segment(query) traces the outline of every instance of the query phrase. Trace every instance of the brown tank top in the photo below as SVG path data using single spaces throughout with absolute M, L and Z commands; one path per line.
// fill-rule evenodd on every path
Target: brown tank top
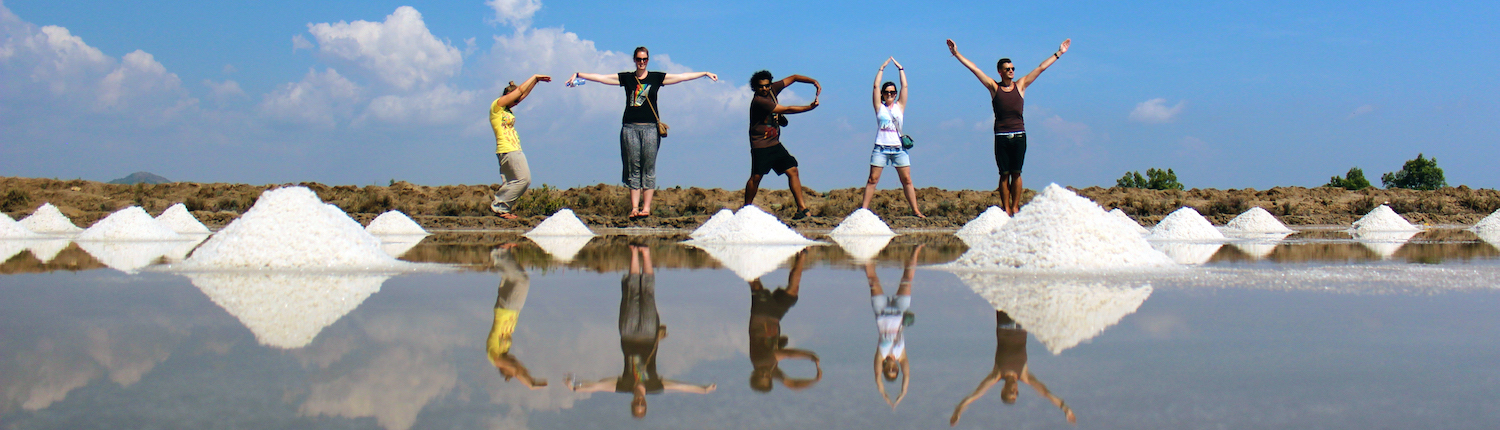
M 1017 86 L 1013 84 L 1012 90 L 1008 92 L 997 89 L 992 98 L 992 107 L 994 114 L 994 133 L 1024 131 L 1024 124 L 1023 115 L 1024 101 Z

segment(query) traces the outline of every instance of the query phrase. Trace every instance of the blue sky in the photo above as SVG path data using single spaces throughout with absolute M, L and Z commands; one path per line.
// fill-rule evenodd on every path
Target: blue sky
M 668 87 L 662 93 L 663 117 L 674 133 L 664 140 L 658 170 L 660 185 L 740 188 L 748 170 L 746 79 L 756 70 L 809 75 L 825 85 L 820 109 L 793 117 L 783 141 L 801 161 L 805 184 L 819 190 L 862 186 L 874 123 L 869 93 L 875 70 L 891 54 L 906 66 L 912 86 L 906 131 L 917 138 L 913 174 L 918 187 L 993 189 L 988 98 L 978 81 L 945 51 L 945 37 L 985 70 L 1003 55 L 1027 71 L 1072 37 L 1072 49 L 1028 90 L 1026 117 L 1030 140 L 1025 179 L 1028 185 L 1109 186 L 1126 171 L 1171 167 L 1188 187 L 1265 188 L 1280 185 L 1317 186 L 1357 165 L 1373 181 L 1420 153 L 1437 158 L 1451 185 L 1496 188 L 1500 114 L 1496 17 L 1500 3 L 1266 2 L 1239 5 L 1192 2 L 1087 3 L 859 2 L 643 3 L 624 10 L 618 2 L 516 0 L 257 2 L 136 1 L 132 2 L 0 0 L 0 175 L 108 180 L 143 169 L 177 180 L 203 182 L 381 184 L 393 179 L 429 185 L 494 183 L 498 179 L 485 109 L 505 83 L 531 75 L 626 71 L 634 46 L 651 47 L 653 70 L 715 72 L 722 81 L 699 80 Z M 623 91 L 595 84 L 571 88 L 544 83 L 517 109 L 519 131 L 536 181 L 563 187 L 619 182 L 618 125 Z M 812 96 L 811 86 L 794 86 L 784 101 L 802 104 Z M 892 174 L 882 187 L 897 187 Z

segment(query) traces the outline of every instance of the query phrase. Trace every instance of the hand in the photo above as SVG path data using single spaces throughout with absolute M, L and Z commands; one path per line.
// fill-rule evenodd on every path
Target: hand
M 812 109 L 816 108 L 819 104 L 819 102 L 817 96 L 815 96 L 815 99 L 808 105 L 810 109 Z
M 716 389 L 716 384 L 709 384 L 706 388 L 706 392 L 711 393 L 715 391 Z
M 955 56 L 959 56 L 956 44 L 952 39 L 946 39 L 946 43 L 949 49 L 951 55 Z
M 880 68 L 882 70 L 889 65 L 892 61 L 891 57 L 890 59 L 889 57 L 882 65 Z
M 534 75 L 534 77 L 537 81 L 542 82 L 551 82 L 552 80 L 553 79 L 549 76 L 545 75 Z
M 1059 55 L 1067 52 L 1071 44 L 1071 40 L 1070 38 L 1062 42 L 1058 51 Z
M 895 66 L 899 69 L 904 69 L 904 67 L 897 61 L 892 57 L 891 57 L 890 61 L 895 64 Z
M 718 78 L 716 74 L 708 72 L 704 72 L 706 73 L 704 74 L 712 80 L 716 82 L 718 81 Z

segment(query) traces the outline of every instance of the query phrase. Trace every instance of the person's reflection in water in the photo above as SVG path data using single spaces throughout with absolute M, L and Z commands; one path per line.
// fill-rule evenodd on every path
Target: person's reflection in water
M 916 266 L 923 244 L 914 248 L 910 257 L 906 262 L 897 292 L 894 296 L 885 296 L 875 269 L 875 264 L 873 260 L 866 263 L 865 270 L 870 289 L 871 300 L 878 332 L 879 338 L 873 366 L 877 387 L 884 400 L 894 409 L 906 395 L 910 380 L 910 365 L 905 351 L 904 334 L 904 327 L 914 322 L 914 315 L 908 310 L 911 299 L 911 288 Z M 901 390 L 894 402 L 888 395 L 882 375 L 886 381 L 895 381 L 899 375 L 901 379 Z
M 979 385 L 974 392 L 963 399 L 956 407 L 950 419 L 950 425 L 956 425 L 967 406 L 982 397 L 998 380 L 1005 380 L 1000 399 L 1007 404 L 1015 404 L 1019 394 L 1018 381 L 1030 385 L 1037 393 L 1046 398 L 1063 411 L 1069 423 L 1076 423 L 1076 418 L 1073 412 L 1062 399 L 1054 395 L 1029 371 L 1026 349 L 1027 332 L 1004 312 L 997 309 L 996 314 L 997 321 L 996 334 L 997 343 L 993 370 Z
M 749 325 L 749 355 L 753 368 L 750 378 L 750 387 L 761 394 L 772 391 L 774 381 L 778 380 L 789 389 L 799 390 L 811 387 L 821 379 L 822 374 L 818 356 L 813 351 L 785 348 L 790 339 L 781 334 L 781 319 L 797 302 L 801 278 L 808 252 L 804 250 L 797 254 L 789 275 L 786 287 L 772 291 L 765 288 L 759 279 L 749 282 L 752 298 Z M 779 367 L 780 360 L 790 358 L 799 358 L 813 361 L 817 375 L 813 378 L 788 378 Z
M 649 248 L 631 244 L 631 262 L 629 271 L 621 281 L 622 293 L 619 316 L 620 345 L 624 358 L 624 368 L 621 375 L 586 383 L 574 383 L 570 377 L 567 383 L 572 390 L 582 392 L 613 391 L 623 393 L 632 393 L 631 411 L 634 418 L 643 418 L 647 412 L 646 394 L 660 394 L 666 390 L 705 394 L 716 390 L 716 384 L 696 385 L 661 378 L 656 369 L 659 342 L 667 337 L 666 325 L 660 324 L 654 297 L 654 273 Z
M 494 311 L 494 320 L 487 342 L 487 353 L 490 360 L 507 382 L 513 378 L 532 389 L 537 389 L 547 386 L 547 380 L 533 378 L 519 359 L 509 353 L 512 342 L 512 336 L 521 310 L 524 305 L 529 288 L 529 275 L 518 265 L 510 251 L 516 244 L 512 243 L 499 246 L 491 252 L 492 261 L 501 269 L 502 278 L 498 291 Z

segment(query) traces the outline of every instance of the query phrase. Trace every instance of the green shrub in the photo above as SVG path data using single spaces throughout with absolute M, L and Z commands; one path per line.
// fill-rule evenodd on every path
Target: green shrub
M 513 212 L 522 216 L 529 216 L 540 215 L 549 216 L 566 206 L 568 202 L 559 189 L 544 184 L 540 187 L 529 190 L 514 202 Z
M 1442 169 L 1438 167 L 1435 158 L 1427 159 L 1420 152 L 1416 159 L 1405 161 L 1402 170 L 1383 174 L 1381 178 L 1383 185 L 1387 188 L 1400 188 L 1420 190 L 1433 190 L 1447 186 Z
M 1121 178 L 1117 182 L 1117 187 L 1126 188 L 1135 188 L 1161 190 L 1181 190 L 1185 188 L 1177 179 L 1175 172 L 1171 169 L 1161 170 L 1150 167 L 1144 177 L 1138 172 L 1128 172 Z
M 1368 180 L 1364 176 L 1362 169 L 1356 167 L 1352 167 L 1343 178 L 1334 175 L 1324 187 L 1341 188 L 1349 190 L 1361 190 L 1372 186 Z

